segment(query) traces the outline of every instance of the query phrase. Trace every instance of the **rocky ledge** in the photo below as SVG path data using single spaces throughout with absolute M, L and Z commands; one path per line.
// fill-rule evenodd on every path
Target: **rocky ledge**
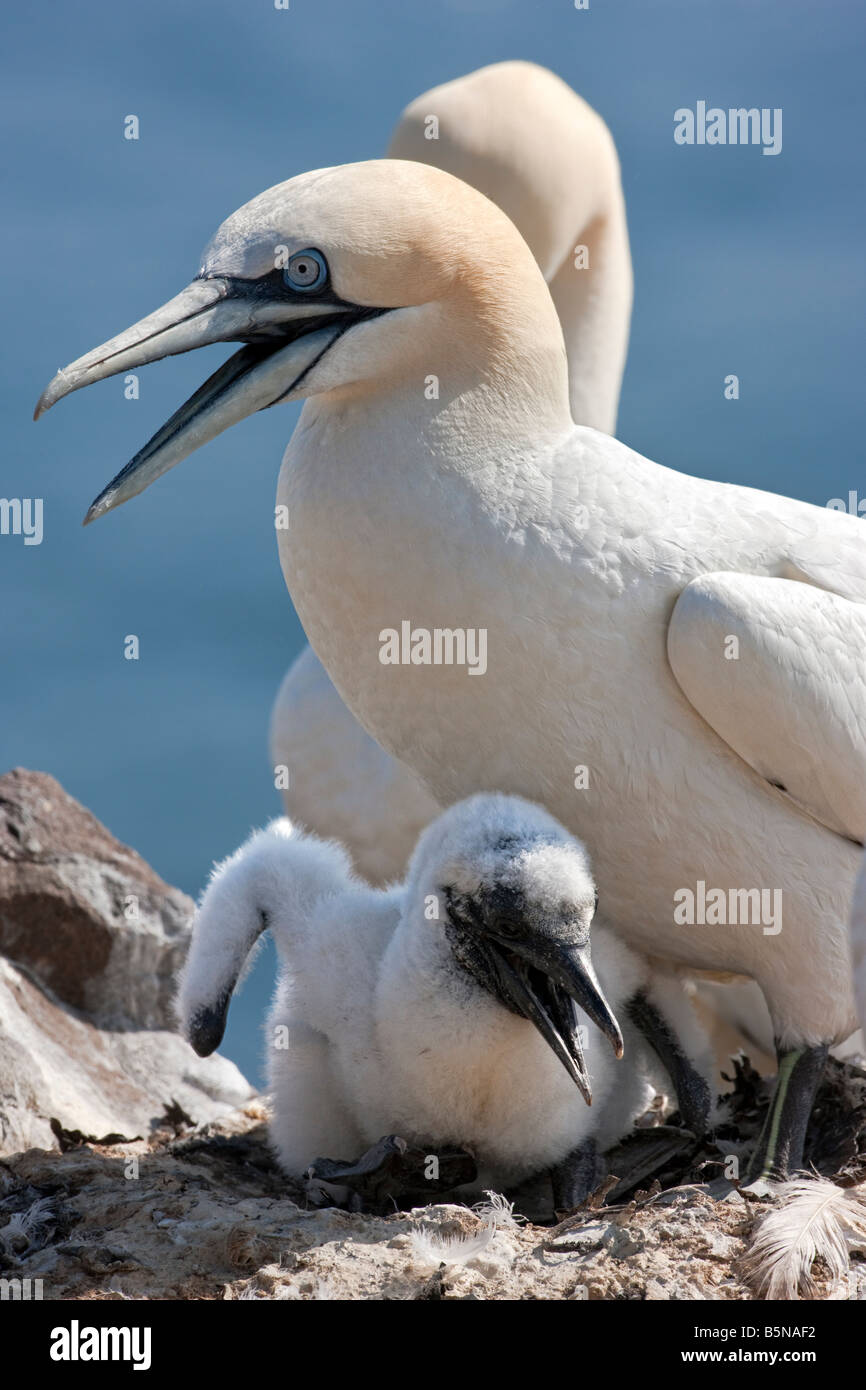
M 64 1132 L 146 1138 L 179 1110 L 196 1124 L 212 1120 L 243 1104 L 254 1093 L 237 1068 L 225 1058 L 199 1059 L 176 1032 L 172 1008 L 175 975 L 186 950 L 194 903 L 181 892 L 165 884 L 135 852 L 120 843 L 49 775 L 17 769 L 0 777 L 0 1155 L 35 1147 L 60 1149 Z
M 518 1300 L 748 1300 L 767 1290 L 746 1255 L 758 1224 L 784 1207 L 786 1240 L 799 1219 L 809 1241 L 816 1201 L 835 1210 L 826 1263 L 811 1251 L 803 1264 L 804 1291 L 814 1298 L 866 1298 L 866 1204 L 866 1073 L 850 1063 L 832 1062 L 815 1110 L 807 1154 L 814 1172 L 834 1181 L 810 1190 L 798 1215 L 795 1194 L 709 1196 L 696 1188 L 752 1143 L 766 1113 L 768 1084 L 741 1059 L 734 1068 L 721 1122 L 712 1139 L 701 1143 L 676 1125 L 676 1116 L 652 1118 L 607 1156 L 618 1181 L 608 1180 L 586 1207 L 556 1224 L 542 1224 L 530 1192 L 517 1210 L 496 1193 L 474 1207 L 447 1202 L 377 1215 L 307 1208 L 304 1193 L 276 1168 L 267 1145 L 265 1106 L 231 1062 L 219 1057 L 200 1060 L 173 1028 L 173 981 L 187 946 L 193 905 L 44 774 L 16 770 L 0 778 L 0 1156 L 0 1276 L 4 1297 L 59 1299 Z
M 33 1150 L 0 1165 L 0 1261 L 3 1276 L 24 1279 L 46 1299 L 116 1298 L 346 1300 L 749 1299 L 751 1292 L 735 1271 L 755 1216 L 747 1202 L 717 1203 L 695 1193 L 586 1213 L 552 1228 L 518 1220 L 499 1202 L 478 1211 L 446 1203 L 380 1217 L 304 1208 L 302 1195 L 275 1169 L 267 1149 L 262 1105 L 255 1101 L 234 1114 L 179 1136 L 167 1129 L 146 1142 L 123 1145 L 80 1144 L 61 1155 Z

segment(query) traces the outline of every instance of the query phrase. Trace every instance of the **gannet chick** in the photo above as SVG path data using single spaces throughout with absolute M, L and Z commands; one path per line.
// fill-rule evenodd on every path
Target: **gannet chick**
M 347 1158 L 393 1133 L 436 1150 L 456 1144 L 474 1153 L 484 1183 L 503 1188 L 546 1169 L 555 1169 L 559 1206 L 574 1206 L 595 1183 L 597 1147 L 606 1148 L 624 1133 L 651 1099 L 658 1065 L 629 1018 L 630 1007 L 653 1011 L 648 964 L 602 928 L 589 936 L 597 899 L 585 849 L 541 808 L 517 798 L 482 793 L 440 814 L 420 838 L 404 884 L 378 891 L 355 879 L 343 848 L 294 831 L 285 818 L 258 833 L 217 869 L 200 905 L 179 992 L 179 1013 L 189 1040 L 202 1056 L 219 1045 L 234 984 L 259 934 L 270 928 L 280 954 L 281 972 L 268 1026 L 268 1069 L 274 1109 L 272 1138 L 282 1164 L 291 1174 L 303 1174 L 319 1156 Z M 702 1037 L 682 995 L 683 1011 L 675 1025 L 696 1061 Z M 616 1061 L 622 1045 L 616 1014 L 623 1019 L 628 1059 Z
M 465 181 L 503 209 L 523 236 L 547 281 L 561 325 L 567 354 L 571 412 L 575 422 L 614 434 L 629 331 L 633 281 L 625 207 L 615 142 L 602 117 L 554 73 L 532 62 L 508 61 L 484 67 L 419 95 L 402 112 L 389 142 L 388 157 L 435 166 Z M 269 741 L 273 767 L 288 770 L 289 779 L 281 794 L 286 814 L 320 835 L 338 838 L 350 851 L 355 867 L 372 883 L 383 884 L 403 875 L 420 831 L 438 811 L 437 803 L 410 769 L 382 749 L 348 711 L 315 653 L 307 646 L 287 670 L 271 712 Z

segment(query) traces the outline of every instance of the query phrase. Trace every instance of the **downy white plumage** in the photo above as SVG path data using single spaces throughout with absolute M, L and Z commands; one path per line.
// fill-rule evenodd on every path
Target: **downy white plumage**
M 633 279 L 619 164 L 612 136 L 599 114 L 552 72 L 531 63 L 510 61 L 489 66 L 421 94 L 402 113 L 389 144 L 388 157 L 432 165 L 463 179 L 502 208 L 522 234 L 546 279 L 561 323 L 567 352 L 571 413 L 576 422 L 614 434 L 629 329 Z M 437 804 L 413 772 L 383 750 L 348 711 L 315 653 L 307 646 L 290 667 L 280 687 L 271 713 L 270 744 L 273 767 L 288 769 L 289 783 L 282 793 L 286 814 L 320 835 L 337 837 L 349 850 L 356 868 L 374 884 L 401 877 L 420 831 L 436 814 Z
M 301 1175 L 317 1157 L 352 1158 L 393 1131 L 411 1143 L 458 1144 L 476 1154 L 481 1185 L 507 1186 L 560 1163 L 591 1139 L 603 1148 L 619 1138 L 651 1099 L 661 1066 L 627 1014 L 635 997 L 656 1007 L 698 1075 L 707 1064 L 704 1040 L 685 994 L 601 927 L 590 928 L 596 905 L 595 887 L 584 850 L 546 811 L 516 798 L 481 794 L 445 811 L 423 832 L 403 884 L 377 891 L 354 877 L 343 848 L 293 830 L 286 819 L 274 822 L 216 869 L 200 905 L 179 992 L 179 1012 L 189 1040 L 204 1055 L 218 1046 L 234 984 L 260 932 L 271 930 L 282 966 L 267 1031 L 273 1142 L 286 1170 Z M 605 998 L 622 1019 L 627 1057 L 616 1062 L 619 1033 Z

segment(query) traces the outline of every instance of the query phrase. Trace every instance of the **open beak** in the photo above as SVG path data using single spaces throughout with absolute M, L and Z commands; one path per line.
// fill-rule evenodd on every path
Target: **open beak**
M 592 1096 L 590 1080 L 584 1056 L 575 1004 L 588 1016 L 610 1042 L 618 1059 L 623 1054 L 623 1042 L 620 1028 L 602 992 L 592 966 L 589 946 L 560 945 L 546 941 L 538 947 L 523 940 L 494 940 L 488 937 L 483 945 L 501 988 L 517 1011 L 533 1024 L 560 1060 L 588 1104 Z
M 60 370 L 40 397 L 33 418 L 37 419 L 62 397 L 104 378 L 133 370 L 158 359 L 222 341 L 239 341 L 247 344 L 219 368 L 114 478 L 92 504 L 84 520 L 86 524 L 144 490 L 162 474 L 235 423 L 290 396 L 311 369 L 350 325 L 382 311 L 345 303 L 336 297 L 313 301 L 262 293 L 261 282 L 216 277 L 196 280 L 173 299 L 129 329 Z

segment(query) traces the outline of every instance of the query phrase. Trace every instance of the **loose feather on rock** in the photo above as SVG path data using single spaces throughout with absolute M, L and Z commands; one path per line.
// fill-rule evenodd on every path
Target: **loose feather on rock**
M 513 1204 L 500 1194 L 487 1191 L 488 1202 L 476 1204 L 475 1210 L 480 1222 L 478 1230 L 470 1235 L 442 1235 L 419 1227 L 409 1235 L 410 1250 L 419 1262 L 432 1265 L 472 1265 L 486 1274 L 485 1266 L 477 1264 L 479 1256 L 486 1255 L 494 1264 L 512 1261 L 516 1252 L 512 1242 L 503 1241 L 494 1253 L 489 1248 L 499 1233 L 511 1233 L 520 1229 L 513 1213 Z
M 813 1297 L 817 1288 L 813 1268 L 817 1258 L 823 1262 L 834 1285 L 840 1283 L 849 1270 L 851 1251 L 866 1250 L 866 1186 L 846 1190 L 825 1179 L 798 1178 L 779 1185 L 774 1189 L 783 1200 L 783 1205 L 769 1213 L 760 1223 L 754 1234 L 751 1246 L 743 1261 L 743 1273 L 759 1296 L 769 1300 Z

